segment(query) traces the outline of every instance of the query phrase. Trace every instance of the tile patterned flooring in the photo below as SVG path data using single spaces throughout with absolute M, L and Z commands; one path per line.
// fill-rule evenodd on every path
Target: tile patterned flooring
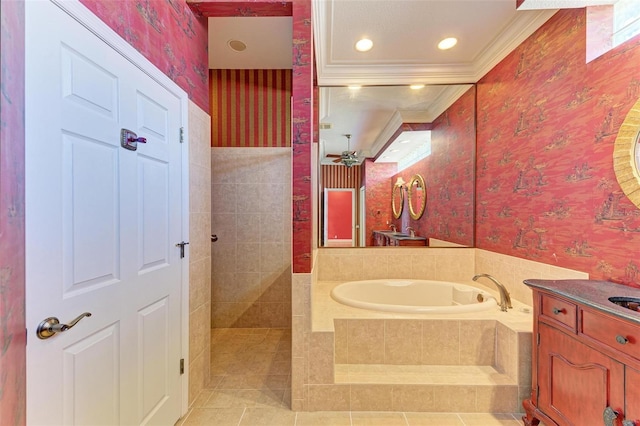
M 290 410 L 291 336 L 289 329 L 251 329 L 233 328 L 229 329 L 212 329 L 211 334 L 211 382 L 194 403 L 185 417 L 178 422 L 178 426 L 356 426 L 364 425 L 397 426 L 513 426 L 522 425 L 520 413 L 493 414 L 485 413 L 427 413 L 405 412 L 294 412 Z

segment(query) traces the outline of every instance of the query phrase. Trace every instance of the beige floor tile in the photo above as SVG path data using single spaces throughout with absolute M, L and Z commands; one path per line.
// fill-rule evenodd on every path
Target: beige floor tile
M 224 377 L 224 378 L 217 388 L 220 389 L 286 389 L 290 387 L 290 375 L 230 375 Z
M 191 407 L 194 408 L 201 408 L 205 407 L 207 401 L 210 397 L 213 391 L 209 389 L 204 389 L 196 399 L 193 403 Z
M 206 386 L 207 389 L 214 389 L 218 387 L 218 386 L 223 380 L 225 376 L 223 375 L 211 375 L 211 377 L 210 381 Z
M 496 414 L 474 413 L 463 413 L 458 414 L 466 426 L 520 426 L 522 423 L 517 420 L 510 414 Z
M 290 410 L 282 408 L 273 408 L 256 407 L 252 408 L 247 408 L 238 426 L 291 426 L 295 425 L 296 413 Z
M 409 426 L 464 426 L 464 424 L 458 415 L 454 413 L 428 413 L 408 412 L 404 412 L 405 416 L 408 422 Z
M 211 396 L 204 404 L 204 408 L 226 408 L 249 407 L 273 407 L 284 408 L 283 401 L 284 390 L 268 390 L 220 390 L 212 392 Z
M 351 426 L 351 419 L 350 412 L 340 412 L 329 411 L 325 412 L 297 412 L 296 426 Z
M 403 414 L 399 412 L 352 412 L 351 414 L 353 426 L 406 426 L 407 422 Z
M 209 426 L 213 425 L 220 426 L 237 426 L 243 416 L 245 408 L 220 409 L 193 408 L 182 424 L 184 426 Z

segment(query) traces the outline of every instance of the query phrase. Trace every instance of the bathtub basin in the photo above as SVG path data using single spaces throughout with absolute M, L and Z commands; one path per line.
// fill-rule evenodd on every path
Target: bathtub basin
M 348 306 L 378 311 L 404 313 L 456 313 L 485 311 L 495 309 L 498 305 L 494 297 L 489 293 L 468 285 L 451 282 L 429 280 L 389 279 L 377 280 L 349 281 L 338 285 L 331 290 L 331 297 L 338 302 Z

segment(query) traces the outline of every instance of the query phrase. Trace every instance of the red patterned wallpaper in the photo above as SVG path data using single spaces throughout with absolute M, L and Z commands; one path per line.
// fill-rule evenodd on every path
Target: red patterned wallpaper
M 207 19 L 196 16 L 183 0 L 109 0 L 79 0 L 89 9 L 187 92 L 190 99 L 205 111 L 209 111 L 208 70 L 208 59 L 207 55 L 208 37 Z
M 585 9 L 561 10 L 481 80 L 478 85 L 477 204 L 476 244 L 479 248 L 587 272 L 592 279 L 603 279 L 640 287 L 640 211 L 623 194 L 616 180 L 612 165 L 613 146 L 619 126 L 630 108 L 640 95 L 640 35 L 589 63 L 585 64 Z
M 212 133 L 211 146 L 218 147 L 291 147 L 291 70 L 275 70 L 210 70 Z
M 398 229 L 406 230 L 407 227 L 412 227 L 417 235 L 444 240 L 466 246 L 474 246 L 474 168 L 475 146 L 475 88 L 472 87 L 450 107 L 432 123 L 431 137 L 432 151 L 429 156 L 410 167 L 392 176 L 390 186 L 401 176 L 408 184 L 413 175 L 418 174 L 423 176 L 427 191 L 427 201 L 424 215 L 416 221 L 410 217 L 407 196 L 401 218 L 394 221 Z
M 188 0 L 187 2 L 193 10 L 196 10 L 200 15 L 208 17 L 245 17 L 292 16 L 292 5 L 291 1 L 274 0 L 266 1 L 248 1 L 226 0 L 206 0 L 198 1 Z
M 24 234 L 25 230 L 24 171 L 24 147 L 25 137 L 24 104 L 24 72 L 25 68 L 24 47 L 25 43 L 24 24 L 24 1 L 0 1 L 1 26 L 0 43 L 0 89 L 1 93 L 0 100 L 0 423 L 4 425 L 23 425 L 26 421 L 26 388 L 25 284 L 25 255 Z
M 390 196 L 393 186 L 392 177 L 397 171 L 397 163 L 374 163 L 373 160 L 367 159 L 364 163 L 363 184 L 365 185 L 366 235 L 367 237 L 366 246 L 374 246 L 373 230 L 388 230 L 393 217 L 391 207 Z
M 311 273 L 312 263 L 311 251 L 312 239 L 311 166 L 311 145 L 314 126 L 313 117 L 313 48 L 311 17 L 311 0 L 293 0 L 293 90 L 292 141 L 293 153 L 292 157 L 293 169 L 292 173 L 293 229 L 292 235 L 293 243 L 292 252 L 294 273 Z

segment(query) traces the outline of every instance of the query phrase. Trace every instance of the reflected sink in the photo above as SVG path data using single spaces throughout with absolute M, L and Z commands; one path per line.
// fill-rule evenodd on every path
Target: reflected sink
M 640 298 L 626 297 L 609 297 L 608 300 L 613 303 L 636 312 L 640 312 Z

